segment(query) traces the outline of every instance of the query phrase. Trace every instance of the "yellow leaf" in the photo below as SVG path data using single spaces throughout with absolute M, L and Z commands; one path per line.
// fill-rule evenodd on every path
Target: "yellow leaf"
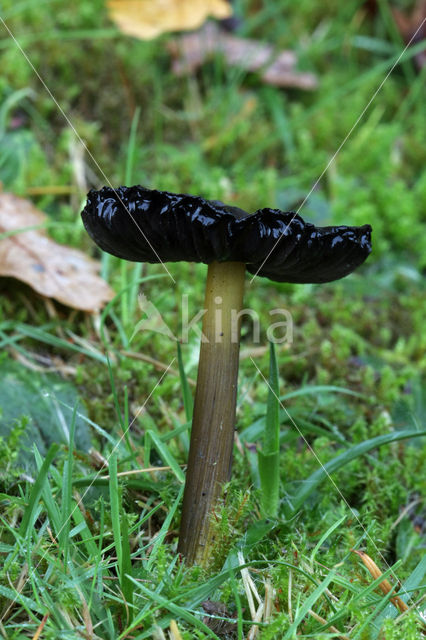
M 175 621 L 176 620 L 171 620 L 170 625 L 170 631 L 169 633 L 171 640 L 182 640 L 182 636 Z
M 87 311 L 96 311 L 115 295 L 105 281 L 98 276 L 99 263 L 77 250 L 58 244 L 48 237 L 44 229 L 47 219 L 46 215 L 34 207 L 33 203 L 9 193 L 0 193 L 0 276 L 14 277 L 28 284 L 39 293 L 45 296 L 54 298 L 67 306 Z
M 152 39 L 165 32 L 197 29 L 210 16 L 220 19 L 228 18 L 232 13 L 232 9 L 226 0 L 107 0 L 107 6 L 111 18 L 123 33 L 143 39 Z

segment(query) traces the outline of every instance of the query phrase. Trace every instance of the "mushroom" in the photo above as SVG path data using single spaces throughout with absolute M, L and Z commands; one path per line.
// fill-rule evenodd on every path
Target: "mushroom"
M 139 186 L 90 190 L 82 216 L 84 225 L 92 239 L 105 251 L 126 260 L 152 263 L 186 261 L 208 263 L 203 325 L 191 437 L 178 548 L 188 563 L 206 564 L 213 541 L 211 517 L 217 507 L 223 485 L 230 480 L 234 435 L 240 335 L 239 314 L 242 308 L 245 271 L 280 282 L 299 283 L 321 283 L 336 280 L 347 275 L 364 262 L 371 250 L 371 225 L 356 227 L 318 227 L 306 222 L 296 213 L 265 208 L 250 214 L 236 207 L 194 196 L 147 189 Z

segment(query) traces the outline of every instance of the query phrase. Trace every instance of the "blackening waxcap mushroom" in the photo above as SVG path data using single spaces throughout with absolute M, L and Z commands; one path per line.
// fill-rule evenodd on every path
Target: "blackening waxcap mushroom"
M 126 260 L 152 263 L 181 261 L 210 263 L 228 261 L 245 263 L 248 272 L 282 282 L 301 283 L 318 283 L 334 281 L 347 275 L 364 262 L 371 250 L 371 225 L 356 227 L 341 226 L 317 227 L 304 221 L 298 214 L 267 208 L 261 209 L 252 214 L 218 201 L 206 200 L 200 197 L 147 189 L 141 186 L 113 188 L 105 187 L 98 191 L 90 191 L 82 216 L 85 227 L 91 237 L 103 250 Z
M 246 267 L 250 272 L 278 281 L 301 283 L 317 283 L 335 280 L 347 275 L 364 261 L 370 252 L 371 226 L 317 228 L 294 213 L 265 208 L 250 215 L 238 208 L 188 195 L 156 191 L 137 186 L 114 189 L 105 187 L 99 191 L 91 191 L 82 215 L 85 227 L 95 242 L 104 250 L 127 260 L 146 262 L 188 261 L 208 263 L 200 354 L 178 548 L 189 564 L 209 562 L 215 535 L 212 524 L 224 484 L 230 481 L 234 439 L 238 374 L 240 329 Z

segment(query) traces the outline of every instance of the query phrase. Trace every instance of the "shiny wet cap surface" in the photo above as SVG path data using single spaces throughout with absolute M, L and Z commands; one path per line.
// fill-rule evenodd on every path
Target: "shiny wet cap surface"
M 302 283 L 319 283 L 332 281 L 346 276 L 363 263 L 371 251 L 371 228 L 369 224 L 359 227 L 338 226 L 334 227 L 317 227 L 304 221 L 298 214 L 267 208 L 249 214 L 240 209 L 196 196 L 152 190 L 139 186 L 113 188 L 105 187 L 98 191 L 90 191 L 82 215 L 84 226 L 96 244 L 105 251 L 126 260 L 151 263 L 184 261 L 210 263 L 214 261 L 244 261 L 249 272 L 281 282 Z

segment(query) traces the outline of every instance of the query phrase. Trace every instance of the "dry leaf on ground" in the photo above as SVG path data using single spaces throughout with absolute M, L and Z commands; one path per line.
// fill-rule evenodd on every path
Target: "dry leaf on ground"
M 285 51 L 277 52 L 271 45 L 252 39 L 243 38 L 224 32 L 215 23 L 209 23 L 195 33 L 186 34 L 170 43 L 169 48 L 174 57 L 172 69 L 177 76 L 193 72 L 213 55 L 219 53 L 223 55 L 228 65 L 240 67 L 248 71 L 258 72 L 265 83 L 280 87 L 293 87 L 310 90 L 315 89 L 318 83 L 315 74 L 297 71 L 295 67 L 297 60 L 296 54 L 292 51 Z
M 110 17 L 123 33 L 143 39 L 152 39 L 163 33 L 167 32 L 197 29 L 210 16 L 220 19 L 228 18 L 233 12 L 227 0 L 108 0 L 107 5 Z
M 226 620 L 222 620 L 219 618 L 230 618 L 232 617 L 224 603 L 207 600 L 200 604 L 208 615 L 203 618 L 203 623 L 222 638 L 235 637 L 235 633 L 237 629 L 237 623 L 230 622 Z
M 25 282 L 42 295 L 54 298 L 67 306 L 87 311 L 96 311 L 112 298 L 114 293 L 105 282 L 98 276 L 99 264 L 79 251 L 57 243 L 50 239 L 43 228 L 19 230 L 46 224 L 46 215 L 34 207 L 33 203 L 9 193 L 0 193 L 0 276 L 13 277 Z

